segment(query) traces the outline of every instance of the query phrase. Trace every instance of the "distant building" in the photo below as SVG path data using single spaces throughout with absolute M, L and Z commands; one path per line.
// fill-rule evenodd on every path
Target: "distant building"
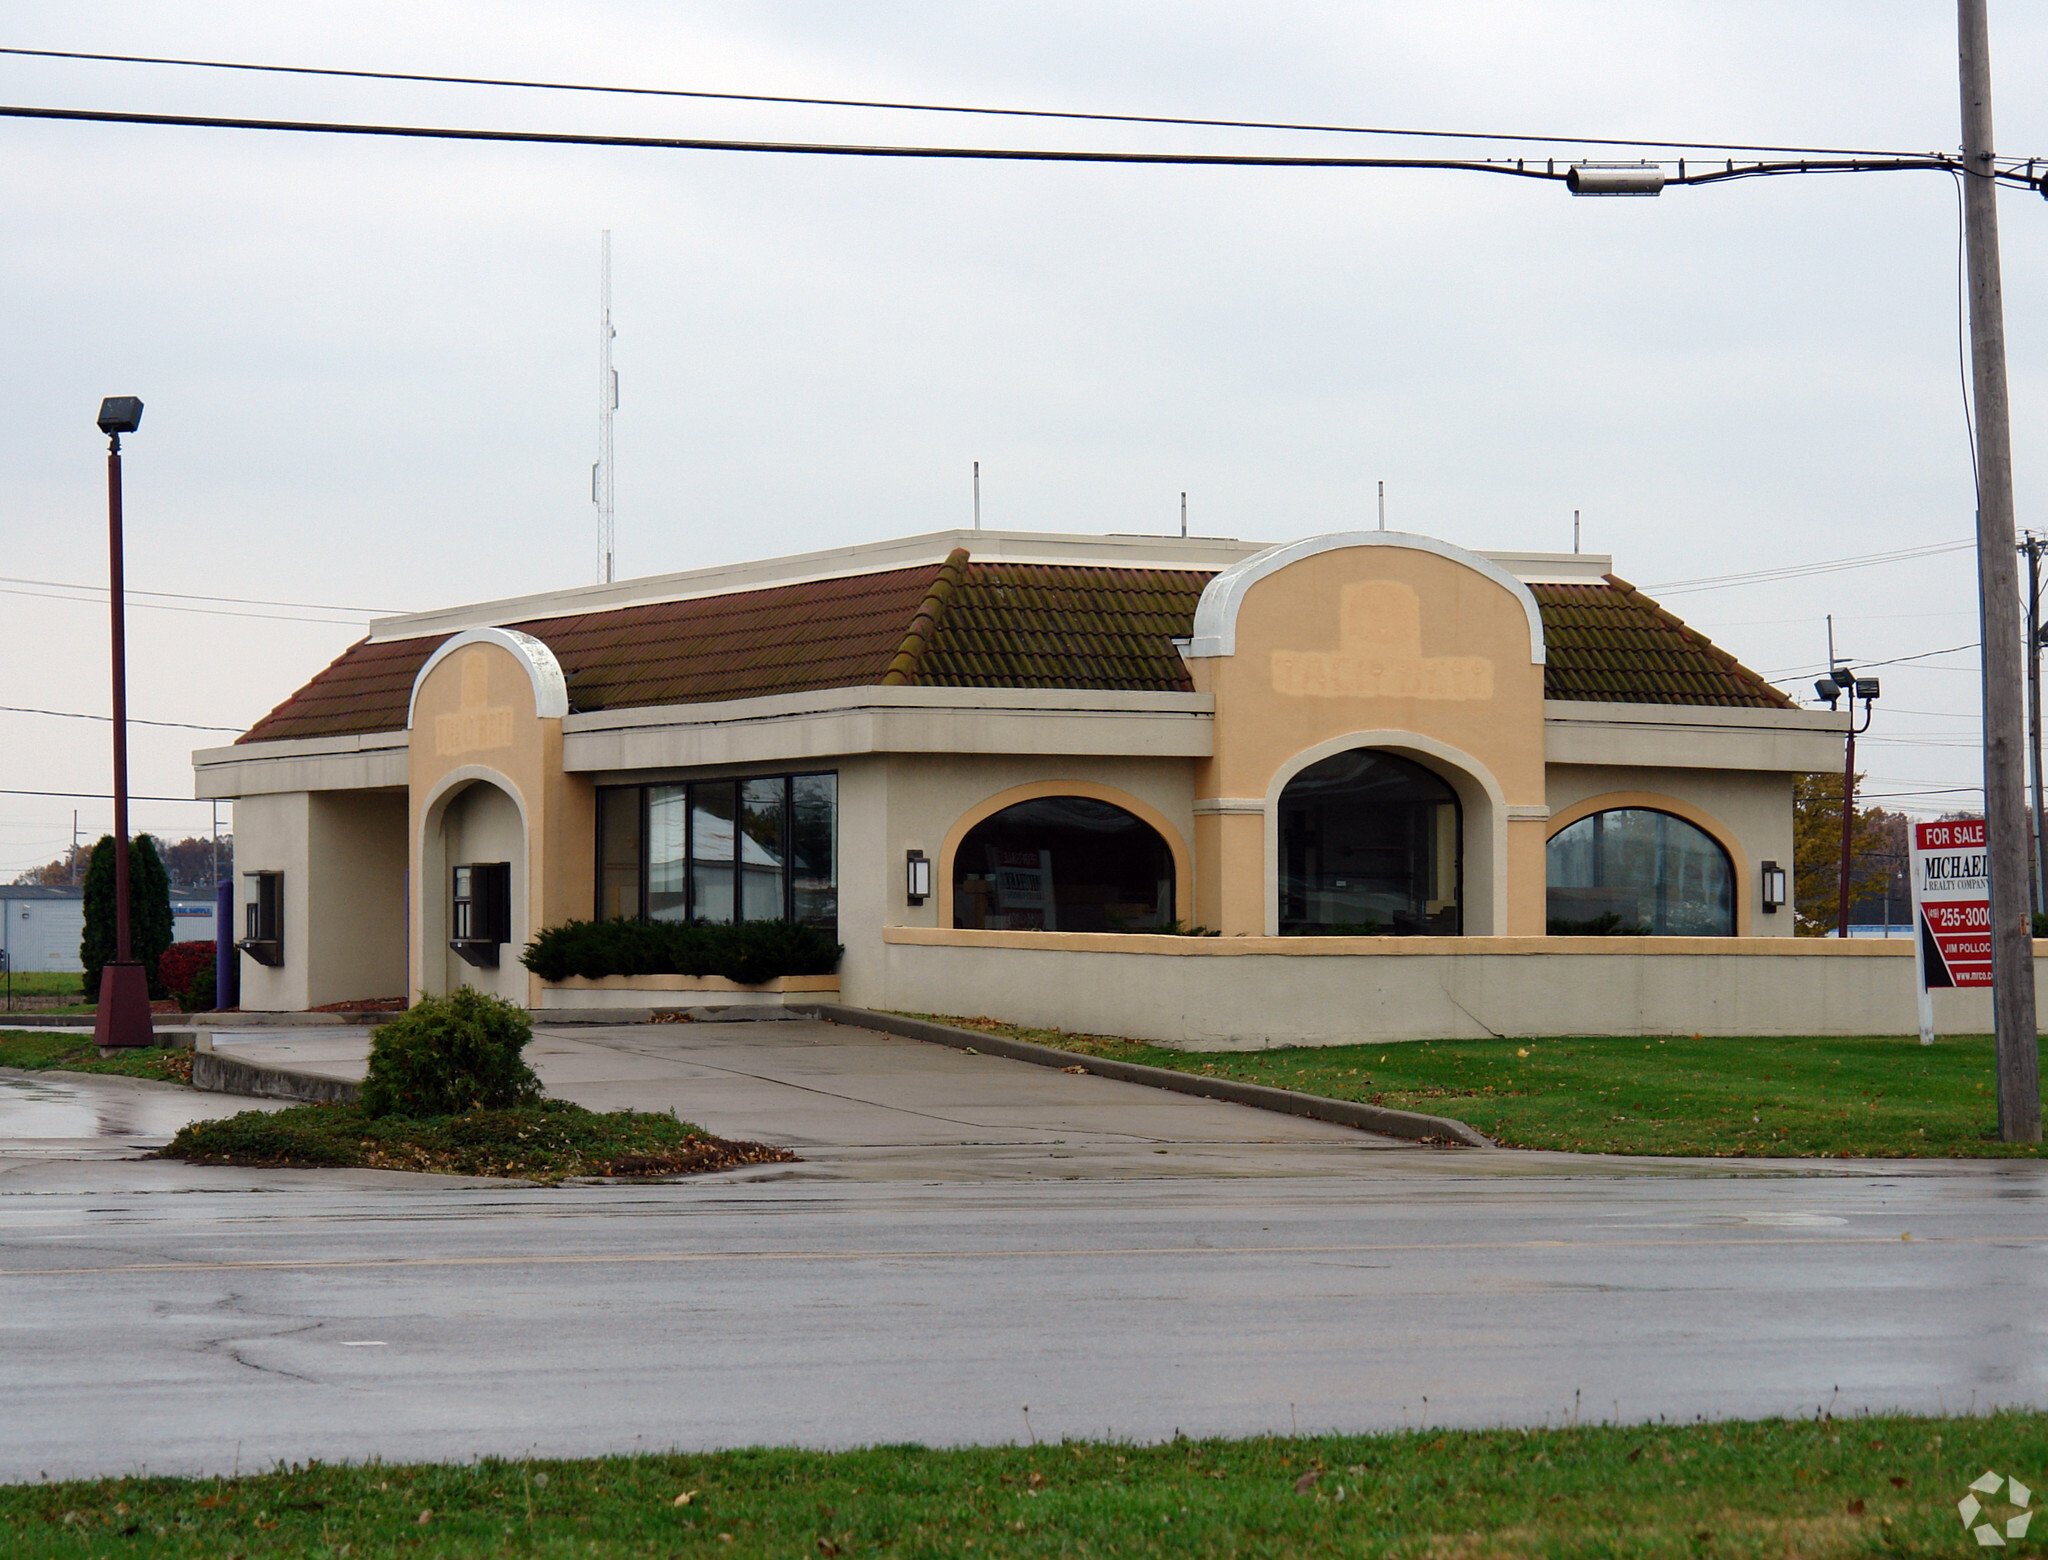
M 0 885 L 0 952 L 6 955 L 7 967 L 19 972 L 82 972 L 80 952 L 84 924 L 82 888 L 63 886 Z M 174 892 L 171 897 L 174 922 L 173 941 L 212 940 L 215 936 L 215 908 L 211 899 Z

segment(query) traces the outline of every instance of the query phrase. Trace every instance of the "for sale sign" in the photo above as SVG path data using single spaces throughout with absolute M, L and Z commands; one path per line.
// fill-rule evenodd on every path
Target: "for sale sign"
M 1980 818 L 1914 824 L 1911 857 L 1912 896 L 1919 937 L 1923 989 L 1992 985 L 1992 964 L 1985 822 Z

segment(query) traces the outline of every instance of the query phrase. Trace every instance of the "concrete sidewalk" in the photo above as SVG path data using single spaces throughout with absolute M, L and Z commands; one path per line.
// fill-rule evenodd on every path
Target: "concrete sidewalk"
M 671 1110 L 719 1135 L 788 1145 L 805 1161 L 774 1172 L 783 1177 L 950 1180 L 1343 1174 L 1355 1169 L 1361 1152 L 1437 1152 L 1355 1130 L 1086 1075 L 1078 1075 L 816 1020 L 538 1028 L 526 1055 L 551 1095 L 594 1109 Z M 368 1030 L 218 1034 L 213 1043 L 222 1054 L 303 1073 L 361 1079 L 368 1055 Z

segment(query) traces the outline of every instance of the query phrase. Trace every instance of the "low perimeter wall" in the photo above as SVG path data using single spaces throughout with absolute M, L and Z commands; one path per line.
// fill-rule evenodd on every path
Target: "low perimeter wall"
M 888 928 L 884 932 L 886 997 L 869 1005 L 907 1012 L 996 1017 L 1008 1022 L 1133 1037 L 1196 1050 L 1507 1036 L 1678 1034 L 1752 1035 L 1905 1034 L 1918 1031 L 1912 946 L 1905 939 L 1629 938 L 1201 938 Z M 1935 994 L 1937 1032 L 1986 1034 L 1993 1028 L 1989 990 Z M 2048 993 L 2047 942 L 2035 943 L 2037 1002 Z

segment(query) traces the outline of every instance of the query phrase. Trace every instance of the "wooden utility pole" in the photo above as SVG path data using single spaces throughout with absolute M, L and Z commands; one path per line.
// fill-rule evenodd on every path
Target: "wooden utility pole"
M 2041 1141 L 2040 1087 L 2029 895 L 2031 853 L 2025 791 L 2021 647 L 2006 365 L 1998 239 L 1987 0 L 1958 0 L 1964 198 L 1977 458 L 1979 596 L 1981 620 L 1984 771 L 1992 943 L 2000 1137 L 2007 1142 Z
M 2032 788 L 2032 820 L 2034 884 L 2033 909 L 2036 914 L 2048 912 L 2048 853 L 2048 830 L 2044 830 L 2044 802 L 2042 769 L 2043 747 L 2040 664 L 2041 640 L 2041 539 L 2029 531 L 2024 544 L 2028 560 L 2028 586 L 2026 628 L 2028 651 L 2026 667 Z

